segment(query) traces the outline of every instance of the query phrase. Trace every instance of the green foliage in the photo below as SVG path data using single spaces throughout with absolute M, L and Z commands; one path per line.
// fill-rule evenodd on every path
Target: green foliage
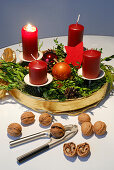
M 27 85 L 25 90 L 26 94 L 28 92 L 33 95 L 33 91 L 35 96 L 39 96 L 45 98 L 47 100 L 58 99 L 59 101 L 63 101 L 69 98 L 68 97 L 68 96 L 73 96 L 73 98 L 84 97 L 91 95 L 91 94 L 99 89 L 103 86 L 106 81 L 106 79 L 104 78 L 100 80 L 94 81 L 92 82 L 90 86 L 89 87 L 88 81 L 83 80 L 82 78 L 78 77 L 77 72 L 77 68 L 70 65 L 71 67 L 72 73 L 70 78 L 66 80 L 62 80 L 64 81 L 54 79 L 49 85 L 43 87 L 37 88 L 32 87 L 31 90 Z M 74 91 L 74 95 L 73 93 Z M 70 92 L 70 95 L 69 94 Z
M 114 77 L 112 73 L 114 70 L 113 66 L 105 65 L 101 62 L 101 67 L 105 72 L 105 77 L 99 80 L 94 81 L 93 80 L 89 86 L 89 82 L 86 80 L 84 80 L 78 76 L 77 71 L 77 67 L 73 67 L 70 63 L 71 71 L 71 77 L 68 79 L 63 81 L 54 79 L 52 83 L 47 86 L 43 87 L 40 88 L 42 97 L 48 100 L 57 99 L 61 101 L 63 101 L 69 97 L 67 96 L 73 96 L 73 98 L 84 97 L 91 95 L 94 92 L 100 89 L 104 84 L 104 83 L 109 82 L 111 86 L 110 86 L 112 90 Z M 57 38 L 54 41 L 57 46 L 55 49 L 57 56 L 58 54 L 59 61 L 63 61 L 65 59 L 66 55 L 64 52 L 64 47 L 61 42 L 59 45 Z M 107 61 L 111 60 L 114 56 L 110 56 L 112 57 L 107 57 L 100 61 Z M 102 53 L 102 48 L 98 50 Z M 74 91 L 74 94 L 69 95 L 69 93 L 73 93 Z
M 21 91 L 24 86 L 24 76 L 28 73 L 27 69 L 23 68 L 25 67 L 20 66 L 20 64 L 9 62 L 1 61 L 0 66 L 0 79 L 2 79 L 7 82 L 8 85 L 0 86 L 0 89 L 4 89 L 9 90 L 16 88 L 20 89 Z
M 105 72 L 105 77 L 102 78 L 102 79 L 94 81 L 92 81 L 90 85 L 87 80 L 85 80 L 78 76 L 77 71 L 77 67 L 75 67 L 71 64 L 70 63 L 71 71 L 71 77 L 68 79 L 63 81 L 54 79 L 49 85 L 41 87 L 32 87 L 24 84 L 24 77 L 28 72 L 29 71 L 19 64 L 15 63 L 7 63 L 3 61 L 1 61 L 0 66 L 0 79 L 1 79 L 5 80 L 8 84 L 9 85 L 0 86 L 0 89 L 4 89 L 9 90 L 16 88 L 19 89 L 24 92 L 32 95 L 44 98 L 47 100 L 57 99 L 60 101 L 65 101 L 66 99 L 73 98 L 85 97 L 90 95 L 94 92 L 100 89 L 106 82 L 110 83 L 111 90 L 112 88 L 113 90 L 114 73 L 114 69 L 112 66 L 106 65 L 102 62 L 107 61 L 109 61 L 114 58 L 114 55 L 112 55 L 112 56 L 101 59 L 101 66 L 100 66 Z M 56 46 L 54 49 L 58 57 L 58 61 L 60 62 L 65 60 L 66 54 L 64 51 L 64 45 L 61 43 L 59 44 L 57 39 L 54 40 Z M 42 42 L 39 48 L 44 44 Z M 102 53 L 102 48 L 98 51 L 101 51 Z
M 54 47 L 54 52 L 55 50 L 57 57 L 58 55 L 58 60 L 59 62 L 64 61 L 65 57 L 66 57 L 66 53 L 64 51 L 64 45 L 61 43 L 59 44 L 57 37 L 54 41 L 56 45 L 56 47 Z
M 86 81 L 77 76 L 77 71 L 72 65 L 72 74 L 71 78 L 68 79 L 63 81 L 58 80 L 54 80 L 51 84 L 46 87 L 43 87 L 43 92 L 44 90 L 43 96 L 44 98 L 49 99 L 57 99 L 61 101 L 65 100 L 67 95 L 65 95 L 67 91 L 67 89 L 71 89 L 73 88 L 78 91 L 77 92 L 73 97 L 73 98 L 84 97 L 90 95 L 94 92 L 101 88 L 102 86 L 106 81 L 106 79 L 104 78 L 101 80 L 93 81 L 89 87 L 88 82 L 89 81 Z
M 40 40 L 38 40 L 38 50 L 41 51 L 41 47 L 43 46 L 43 40 L 40 44 Z
M 103 60 L 102 58 L 101 61 L 109 61 L 113 59 L 114 59 L 114 55 L 111 56 L 107 57 L 106 56 Z
M 109 61 L 113 59 L 114 57 L 114 55 L 108 57 L 106 57 L 103 59 L 101 59 L 101 64 L 100 65 L 101 69 L 103 69 L 105 73 L 105 77 L 107 82 L 110 83 L 110 91 L 114 89 L 113 85 L 114 79 L 114 67 L 109 65 L 104 64 L 103 61 Z

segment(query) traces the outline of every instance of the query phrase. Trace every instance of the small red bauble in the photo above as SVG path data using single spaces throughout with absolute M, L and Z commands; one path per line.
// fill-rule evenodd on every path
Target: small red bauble
M 69 78 L 71 74 L 71 70 L 70 66 L 66 63 L 65 62 L 61 62 L 56 64 L 55 64 L 52 70 L 52 74 L 56 79 L 61 80 L 65 80 Z
M 57 59 L 57 55 L 52 51 L 54 50 L 50 50 L 46 51 L 43 55 L 42 60 L 46 62 L 47 64 L 50 63 L 54 63 L 55 62 L 54 59 L 58 60 Z

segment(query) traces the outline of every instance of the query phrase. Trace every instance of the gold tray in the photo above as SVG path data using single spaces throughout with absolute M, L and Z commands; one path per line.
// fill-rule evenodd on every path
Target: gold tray
M 4 97 L 5 97 L 6 93 L 6 90 L 0 90 L 0 99 Z
M 31 96 L 21 92 L 20 90 L 16 89 L 11 90 L 10 93 L 18 102 L 36 111 L 41 112 L 48 112 L 52 114 L 61 114 L 76 115 L 82 112 L 83 112 L 88 109 L 96 106 L 105 96 L 107 90 L 108 84 L 109 83 L 105 83 L 97 92 L 95 92 L 91 95 L 87 97 L 80 98 L 74 99 L 70 99 L 63 102 L 61 102 L 57 100 L 46 100 L 42 98 L 38 97 Z
M 3 89 L 4 90 L 0 90 L 0 99 L 4 97 L 5 97 L 7 91 Z M 7 84 L 4 80 L 0 79 L 0 85 L 6 85 Z

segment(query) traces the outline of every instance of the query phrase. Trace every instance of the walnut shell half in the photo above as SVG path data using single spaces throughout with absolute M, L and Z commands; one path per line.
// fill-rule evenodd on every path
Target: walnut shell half
M 60 123 L 55 123 L 51 126 L 50 133 L 51 133 L 53 137 L 58 138 L 59 138 L 63 137 L 65 133 L 65 129 L 63 125 Z
M 65 143 L 63 146 L 63 151 L 66 156 L 73 157 L 77 154 L 77 151 L 75 143 L 71 142 L 69 143 Z
M 16 60 L 16 53 L 10 48 L 6 48 L 3 53 L 2 55 L 2 59 L 6 62 L 15 62 Z
M 77 152 L 78 156 L 82 157 L 86 157 L 90 152 L 90 147 L 88 143 L 83 143 L 78 145 L 77 146 Z

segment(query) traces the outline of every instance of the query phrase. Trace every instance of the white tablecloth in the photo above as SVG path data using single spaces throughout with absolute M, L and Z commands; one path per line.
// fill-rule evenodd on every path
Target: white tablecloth
M 22 164 L 21 165 L 17 164 L 16 158 L 21 155 L 49 141 L 49 139 L 41 139 L 10 149 L 9 144 L 10 140 L 14 139 L 7 135 L 7 128 L 10 123 L 14 122 L 21 123 L 20 118 L 21 114 L 25 111 L 32 110 L 20 104 L 16 101 L 10 96 L 8 96 L 0 101 L 0 170 L 7 170 L 9 169 L 14 170 L 20 170 L 18 169 L 25 170 L 37 170 L 35 169 L 44 170 L 46 169 L 51 170 L 59 170 L 57 169 L 64 170 L 62 169 L 69 170 L 76 170 L 74 169 L 81 170 L 83 169 L 88 170 L 113 170 L 114 168 L 114 109 L 114 96 L 110 95 L 105 98 L 97 107 L 89 110 L 87 112 L 90 116 L 93 124 L 99 120 L 104 121 L 107 125 L 107 134 L 103 136 L 99 137 L 95 135 L 87 138 L 82 136 L 81 131 L 80 125 L 78 123 L 77 116 L 54 116 L 54 122 L 59 122 L 64 125 L 71 124 L 78 124 L 78 133 L 73 138 L 69 140 L 78 144 L 85 142 L 89 142 L 91 149 L 91 153 L 88 157 L 84 158 L 78 158 L 80 157 L 72 158 L 66 158 L 63 153 L 63 143 L 38 156 Z M 114 54 L 114 37 L 100 36 L 88 36 L 84 35 L 84 46 L 88 48 L 103 48 L 103 52 L 102 56 L 104 57 L 109 56 Z M 22 136 L 24 136 L 41 131 L 45 129 L 40 126 L 38 121 L 40 114 L 34 111 L 33 112 L 35 115 L 36 119 L 35 123 L 29 126 L 22 126 Z M 45 50 L 52 47 L 56 45 L 53 40 L 55 38 L 47 38 L 45 39 L 41 39 L 41 43 L 43 40 L 43 46 L 41 50 Z M 19 52 L 15 50 L 20 49 L 21 51 L 21 47 L 19 44 L 8 46 L 17 52 L 17 57 L 19 56 Z M 61 42 L 65 45 L 67 45 L 67 37 L 58 37 L 59 42 Z M 114 66 L 114 60 L 107 63 Z M 4 48 L 0 50 L 0 57 L 3 52 Z

